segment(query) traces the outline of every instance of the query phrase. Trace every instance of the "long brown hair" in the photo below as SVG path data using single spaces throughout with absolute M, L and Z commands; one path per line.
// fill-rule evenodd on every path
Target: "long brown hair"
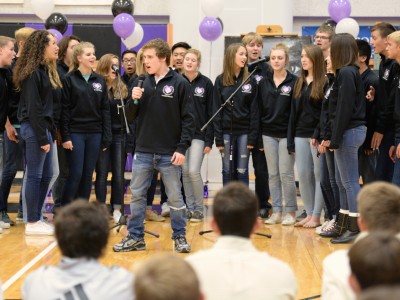
M 237 52 L 240 47 L 242 47 L 246 50 L 245 46 L 243 44 L 239 43 L 236 43 L 229 45 L 227 49 L 226 50 L 223 63 L 223 86 L 231 86 L 235 84 L 235 57 Z M 243 73 L 243 80 L 247 78 L 248 74 L 248 69 L 246 64 L 243 69 L 242 67 Z
M 75 46 L 73 50 L 74 50 L 73 53 L 72 62 L 69 71 L 71 71 L 79 67 L 78 55 L 79 56 L 83 54 L 83 49 L 87 48 L 91 48 L 95 49 L 95 47 L 92 43 L 88 42 L 81 42 Z
M 67 52 L 69 45 L 70 41 L 75 40 L 78 42 L 81 42 L 80 38 L 74 35 L 69 35 L 65 37 L 61 39 L 62 40 L 58 43 L 59 47 L 58 61 L 61 62 L 63 62 Z
M 121 79 L 119 75 L 117 75 L 116 79 L 111 81 L 109 79 L 109 72 L 113 63 L 112 60 L 115 59 L 119 62 L 119 57 L 113 54 L 106 54 L 102 56 L 98 62 L 96 69 L 96 73 L 97 73 L 102 76 L 106 80 L 107 88 L 111 87 L 114 98 L 118 99 L 120 98 L 119 89 L 120 87 L 121 91 L 121 94 L 123 99 L 127 98 L 128 94 L 128 91 L 126 86 Z
M 303 50 L 304 50 L 307 56 L 311 61 L 313 65 L 312 71 L 313 79 L 310 98 L 315 101 L 322 100 L 324 93 L 324 86 L 326 82 L 326 76 L 325 78 L 326 70 L 326 66 L 325 66 L 323 53 L 320 47 L 311 44 L 303 46 Z M 306 77 L 309 75 L 307 70 L 304 70 L 302 67 L 301 73 L 296 82 L 294 87 L 293 96 L 296 99 L 301 97 L 303 86 L 306 81 Z
M 49 61 L 45 58 L 45 54 L 46 46 L 48 46 L 50 41 L 49 37 L 50 35 L 55 36 L 49 32 L 45 30 L 39 30 L 33 32 L 28 38 L 25 43 L 22 51 L 21 56 L 17 61 L 15 69 L 13 73 L 13 79 L 15 87 L 19 90 L 21 86 L 22 81 L 26 79 L 32 75 L 32 74 L 41 64 L 46 66 L 47 72 L 53 89 L 55 89 L 62 86 L 57 70 L 56 61 L 57 60 Z
M 336 75 L 336 70 L 349 65 L 354 65 L 358 66 L 358 49 L 355 38 L 351 35 L 347 33 L 341 33 L 335 35 L 332 40 L 331 47 L 331 54 L 332 70 Z

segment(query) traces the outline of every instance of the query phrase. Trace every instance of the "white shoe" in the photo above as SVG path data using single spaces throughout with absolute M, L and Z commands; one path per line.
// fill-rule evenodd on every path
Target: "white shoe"
M 115 223 L 118 223 L 122 215 L 121 211 L 119 210 L 114 210 L 113 213 L 113 218 Z
M 167 203 L 168 202 L 166 202 L 162 204 L 161 209 L 161 215 L 162 217 L 166 217 L 170 216 L 170 209 Z
M 268 224 L 277 224 L 282 222 L 282 217 L 280 213 L 274 213 L 263 223 Z
M 296 218 L 289 214 L 286 214 L 282 221 L 282 225 L 291 225 L 295 224 L 296 220 L 294 219 Z
M 35 223 L 30 223 L 26 224 L 25 229 L 25 235 L 54 235 L 54 227 L 51 225 L 41 221 L 39 221 Z
M 326 221 L 320 226 L 316 227 L 315 232 L 317 233 L 315 234 L 320 234 L 322 230 L 328 226 L 330 221 Z
M 0 234 L 3 233 L 3 230 L 0 226 Z
M 331 231 L 334 226 L 335 226 L 335 221 L 337 220 L 333 219 L 329 221 L 328 221 L 327 225 L 323 228 L 321 228 L 321 232 L 319 233 L 327 232 Z
M 10 224 L 3 221 L 0 221 L 0 228 L 2 229 L 6 229 L 10 228 Z

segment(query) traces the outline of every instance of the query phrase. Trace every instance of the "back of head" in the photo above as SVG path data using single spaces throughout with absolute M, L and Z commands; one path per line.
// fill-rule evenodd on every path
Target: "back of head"
M 356 277 L 361 291 L 370 287 L 382 285 L 396 285 L 400 284 L 400 240 L 393 234 L 386 232 L 375 232 L 360 240 L 353 245 L 349 252 L 349 261 L 352 274 Z
M 245 185 L 239 182 L 232 182 L 227 185 L 216 194 L 213 205 L 213 216 L 218 227 L 222 235 L 230 235 L 249 238 L 256 223 L 258 208 L 258 201 L 255 194 Z
M 358 201 L 358 209 L 363 222 L 369 232 L 371 232 L 383 230 L 388 231 L 394 234 L 400 233 L 400 188 L 392 184 L 384 182 L 375 182 L 366 185 L 361 189 L 357 197 Z
M 160 255 L 151 258 L 147 261 L 143 263 L 135 273 L 134 291 L 136 296 L 136 300 L 198 300 L 200 296 L 200 287 L 198 279 L 194 270 L 184 259 L 171 255 Z
M 357 45 L 359 54 L 359 56 L 366 56 L 366 58 L 367 58 L 365 62 L 368 67 L 370 56 L 371 58 L 371 52 L 372 52 L 370 44 L 364 40 L 359 39 L 357 40 L 356 41 Z
M 358 50 L 355 38 L 351 34 L 346 33 L 335 34 L 332 40 L 331 47 L 331 55 L 332 68 L 335 73 L 337 69 L 350 65 L 358 65 Z
M 109 227 L 108 214 L 104 205 L 97 202 L 91 203 L 84 200 L 77 200 L 60 210 L 55 220 L 55 233 L 60 250 L 64 256 L 72 258 L 91 258 L 98 259 L 103 253 L 108 241 L 109 231 Z
M 396 31 L 395 27 L 391 24 L 386 22 L 380 22 L 376 24 L 371 28 L 371 32 L 378 31 L 379 31 L 380 36 L 383 38 L 385 38 L 390 34 L 395 31 Z
M 169 65 L 170 63 L 171 50 L 168 45 L 165 41 L 159 38 L 157 38 L 149 41 L 143 45 L 142 49 L 143 51 L 147 49 L 154 49 L 158 58 L 166 58 L 166 64 Z
M 74 40 L 80 43 L 81 42 L 80 38 L 74 35 L 70 35 L 63 37 L 58 44 L 59 48 L 58 59 L 59 62 L 63 61 L 65 57 L 71 40 Z
M 361 300 L 381 300 L 396 299 L 400 299 L 400 285 L 398 286 L 388 286 L 382 285 L 384 286 L 372 287 L 374 288 L 369 288 L 362 292 L 358 299 Z
M 24 27 L 15 31 L 15 38 L 18 44 L 20 42 L 25 42 L 28 38 L 28 37 L 36 30 L 30 27 Z

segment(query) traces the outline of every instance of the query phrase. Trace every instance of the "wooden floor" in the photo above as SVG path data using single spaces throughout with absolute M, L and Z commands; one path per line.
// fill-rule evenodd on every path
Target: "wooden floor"
M 347 245 L 332 245 L 328 239 L 319 238 L 314 229 L 295 228 L 291 226 L 270 225 L 264 225 L 260 232 L 273 235 L 271 239 L 254 235 L 252 240 L 257 248 L 270 254 L 288 263 L 296 274 L 298 290 L 297 299 L 302 299 L 320 294 L 323 259 L 334 250 L 347 248 Z M 20 223 L 10 229 L 6 229 L 0 236 L 0 278 L 3 285 L 4 299 L 21 299 L 20 288 L 27 274 L 42 265 L 51 265 L 56 264 L 60 258 L 60 254 L 53 237 L 28 237 L 24 235 L 24 225 Z M 129 269 L 140 261 L 161 253 L 173 253 L 182 257 L 188 255 L 174 253 L 172 240 L 170 222 L 169 218 L 164 222 L 146 222 L 145 229 L 160 234 L 160 239 L 146 234 L 145 238 L 147 250 L 138 252 L 116 253 L 112 252 L 112 246 L 121 240 L 122 234 L 115 231 L 111 232 L 109 242 L 104 257 L 100 260 L 108 266 L 119 265 Z M 217 238 L 215 234 L 211 233 L 202 236 L 198 234 L 199 230 L 208 230 L 208 216 L 204 222 L 196 224 L 188 223 L 186 237 L 192 248 L 192 252 L 211 247 Z M 210 205 L 206 205 L 207 215 L 211 213 Z M 16 214 L 9 214 L 15 220 Z M 129 195 L 124 201 L 129 202 Z M 18 198 L 18 192 L 13 196 Z

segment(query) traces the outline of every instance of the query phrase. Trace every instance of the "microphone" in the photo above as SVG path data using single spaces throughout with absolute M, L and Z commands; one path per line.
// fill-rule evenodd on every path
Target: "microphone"
M 140 76 L 139 74 L 137 87 L 142 88 L 143 86 L 144 81 L 146 76 L 143 74 L 141 74 Z M 134 99 L 134 104 L 136 105 L 138 104 L 138 100 L 136 99 Z
M 266 62 L 270 61 L 270 57 L 268 56 L 266 56 L 253 62 L 247 64 L 249 69 L 251 67 L 252 67 L 259 64 L 259 63 Z
M 111 67 L 112 70 L 118 74 L 119 74 L 119 69 L 118 65 L 114 64 L 112 64 Z

